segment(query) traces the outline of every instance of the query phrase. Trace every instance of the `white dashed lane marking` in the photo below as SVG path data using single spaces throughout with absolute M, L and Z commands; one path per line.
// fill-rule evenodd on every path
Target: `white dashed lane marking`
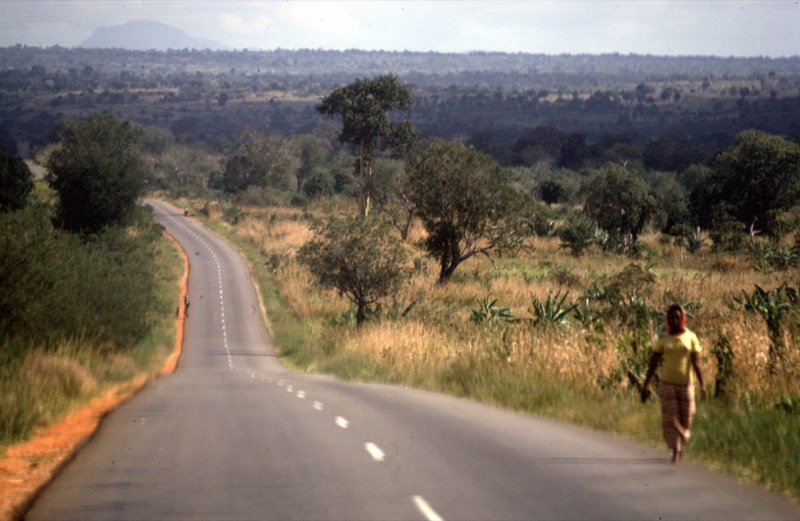
M 444 521 L 430 506 L 422 496 L 416 495 L 412 498 L 418 510 L 424 515 L 427 521 Z
M 385 454 L 376 444 L 369 442 L 365 444 L 365 448 L 375 462 L 383 462 L 385 458 Z
M 227 327 L 225 317 L 224 294 L 221 265 L 219 259 L 208 243 L 201 237 L 179 220 L 173 218 L 173 221 L 200 242 L 208 251 L 216 264 L 219 295 L 220 316 L 224 347 L 229 368 L 233 371 L 233 362 L 227 338 Z M 417 509 L 427 521 L 444 521 L 442 517 L 434 510 L 422 496 L 416 495 L 411 498 Z M 367 442 L 363 447 L 374 461 L 379 462 L 385 461 L 385 453 L 375 443 Z M 341 416 L 335 416 L 335 424 L 342 429 L 348 429 L 350 421 Z M 285 381 L 280 380 L 275 383 L 280 387 L 286 386 L 287 393 L 294 393 L 293 385 L 286 385 Z M 320 411 L 324 410 L 324 403 L 314 400 L 312 405 L 315 410 Z M 294 394 L 298 399 L 306 399 L 306 391 L 299 390 Z M 250 369 L 246 371 L 250 378 L 256 378 L 256 372 Z

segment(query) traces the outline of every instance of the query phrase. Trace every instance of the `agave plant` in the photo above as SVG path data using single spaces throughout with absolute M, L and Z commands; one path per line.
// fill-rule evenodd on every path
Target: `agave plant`
M 562 296 L 560 288 L 555 295 L 549 294 L 545 300 L 541 301 L 535 296 L 531 294 L 532 310 L 531 308 L 532 316 L 531 323 L 535 326 L 543 325 L 548 327 L 557 326 L 561 326 L 565 324 L 570 314 L 577 308 L 577 304 L 573 303 L 565 303 L 569 293 L 568 291 Z
M 491 300 L 488 296 L 479 302 L 480 308 L 472 311 L 471 320 L 476 323 L 484 323 L 492 325 L 499 323 L 512 323 L 517 321 L 510 309 L 503 307 L 497 306 L 497 299 Z
M 701 231 L 699 226 L 692 229 L 686 238 L 686 248 L 688 252 L 694 255 L 698 253 L 705 242 L 705 238 L 702 236 Z
M 779 362 L 782 362 L 786 352 L 786 347 L 783 336 L 783 328 L 784 320 L 788 313 L 800 311 L 800 303 L 797 290 L 790 287 L 785 282 L 780 286 L 768 291 L 755 284 L 755 291 L 749 294 L 743 290 L 741 298 L 735 298 L 736 302 L 747 312 L 755 313 L 762 317 L 766 323 L 770 340 L 768 365 L 770 372 L 774 372 Z
M 774 271 L 773 264 L 775 253 L 774 249 L 768 244 L 759 241 L 755 241 L 750 244 L 749 249 L 750 256 L 753 260 L 755 270 L 765 274 Z

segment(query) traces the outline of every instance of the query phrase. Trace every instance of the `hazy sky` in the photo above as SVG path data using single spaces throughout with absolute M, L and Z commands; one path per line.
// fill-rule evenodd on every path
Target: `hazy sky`
M 628 53 L 666 55 L 767 56 L 774 57 L 800 55 L 800 0 L 768 0 L 746 1 L 696 0 L 508 1 L 420 0 L 413 1 L 193 0 L 0 0 L 0 47 L 21 44 L 33 46 L 77 46 L 99 26 L 117 25 L 134 20 L 152 20 L 175 26 L 193 36 L 211 39 L 239 49 L 340 49 L 436 51 L 444 52 L 489 51 L 547 53 Z

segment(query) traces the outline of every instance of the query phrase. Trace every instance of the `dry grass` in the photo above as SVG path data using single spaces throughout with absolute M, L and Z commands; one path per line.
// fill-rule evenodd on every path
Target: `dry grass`
M 261 284 L 274 285 L 281 298 L 273 302 L 273 313 L 291 310 L 292 318 L 280 325 L 278 345 L 299 370 L 332 372 L 344 378 L 387 381 L 448 392 L 515 409 L 544 414 L 661 446 L 657 404 L 640 405 L 621 367 L 631 359 L 631 343 L 638 337 L 615 318 L 606 316 L 602 326 L 587 328 L 573 318 L 563 327 L 531 327 L 532 297 L 541 300 L 568 291 L 568 302 L 579 299 L 591 286 L 607 287 L 635 264 L 640 271 L 651 267 L 657 277 L 638 288 L 651 310 L 662 310 L 675 301 L 693 304 L 690 326 L 701 339 L 706 384 L 712 395 L 718 375 L 717 350 L 727 343 L 732 351 L 733 370 L 726 380 L 726 395 L 702 404 L 693 444 L 693 456 L 715 467 L 800 497 L 800 475 L 784 454 L 800 451 L 800 437 L 781 436 L 778 450 L 757 442 L 779 431 L 795 432 L 800 398 L 800 321 L 795 315 L 786 323 L 785 342 L 789 352 L 781 370 L 772 375 L 768 369 L 769 336 L 763 319 L 731 306 L 734 298 L 753 291 L 755 284 L 767 289 L 800 283 L 798 270 L 765 274 L 756 272 L 746 254 L 716 254 L 704 249 L 702 255 L 690 255 L 654 236 L 645 237 L 651 252 L 646 261 L 592 251 L 580 258 L 571 257 L 556 238 L 533 238 L 533 251 L 491 260 L 478 256 L 461 265 L 449 285 L 437 285 L 438 265 L 414 245 L 424 238 L 424 230 L 415 225 L 407 242 L 413 274 L 407 285 L 383 303 L 383 313 L 359 329 L 354 326 L 352 307 L 345 298 L 314 286 L 306 269 L 294 262 L 294 253 L 311 235 L 308 216 L 356 210 L 331 201 L 306 209 L 244 209 L 244 218 L 233 228 L 220 222 L 221 211 L 212 221 L 249 247 L 255 247 L 272 273 Z M 520 319 L 512 324 L 475 323 L 470 317 L 488 297 Z M 402 320 L 399 313 L 413 303 L 413 308 Z M 651 337 L 659 324 L 651 324 Z
M 734 356 L 735 377 L 728 387 L 736 396 L 770 403 L 783 394 L 800 396 L 800 379 L 795 378 L 798 366 L 797 328 L 787 333 L 786 340 L 791 352 L 784 377 L 765 377 L 769 341 L 765 324 L 759 317 L 730 309 L 729 303 L 744 291 L 750 292 L 756 284 L 769 289 L 797 276 L 797 272 L 757 273 L 745 256 L 705 252 L 697 256 L 682 253 L 676 246 L 659 244 L 655 236 L 644 237 L 654 253 L 648 261 L 634 261 L 624 257 L 592 252 L 580 258 L 571 257 L 556 238 L 533 238 L 533 252 L 495 258 L 496 267 L 485 257 L 472 258 L 460 267 L 453 282 L 444 287 L 436 284 L 438 266 L 421 251 L 410 247 L 416 268 L 410 281 L 394 298 L 402 308 L 416 300 L 416 306 L 408 319 L 402 321 L 378 320 L 359 330 L 341 329 L 328 341 L 327 350 L 356 354 L 386 368 L 389 374 L 416 373 L 426 368 L 434 372 L 450 365 L 456 358 L 479 355 L 546 371 L 571 385 L 593 387 L 598 376 L 611 374 L 620 367 L 617 347 L 622 330 L 610 323 L 602 332 L 589 332 L 574 321 L 564 329 L 543 332 L 523 326 L 488 329 L 470 322 L 471 313 L 484 298 L 497 299 L 497 305 L 510 309 L 516 317 L 531 318 L 531 296 L 541 300 L 560 291 L 569 293 L 569 301 L 578 298 L 591 283 L 605 283 L 633 262 L 641 266 L 651 263 L 658 277 L 648 290 L 648 304 L 662 310 L 674 300 L 697 304 L 689 326 L 697 332 L 703 344 L 706 379 L 712 388 L 716 377 L 716 365 L 712 353 L 713 343 L 724 336 L 730 341 Z M 245 209 L 245 218 L 231 230 L 254 246 L 275 265 L 275 280 L 289 305 L 302 319 L 325 326 L 325 320 L 344 314 L 350 306 L 346 299 L 314 286 L 306 270 L 293 261 L 296 250 L 313 235 L 303 212 L 294 208 Z M 416 225 L 407 244 L 413 244 L 424 237 L 424 231 Z M 315 207 L 310 213 L 327 213 L 331 208 Z

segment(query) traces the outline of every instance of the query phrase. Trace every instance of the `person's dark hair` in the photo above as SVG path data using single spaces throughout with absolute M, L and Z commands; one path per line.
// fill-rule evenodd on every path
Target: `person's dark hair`
M 686 315 L 684 310 L 682 306 L 678 304 L 672 304 L 669 308 L 667 312 L 667 326 L 671 333 L 680 332 L 684 330 L 686 322 Z M 669 317 L 676 313 L 676 312 L 680 315 L 680 319 L 677 328 L 670 328 L 670 322 Z

